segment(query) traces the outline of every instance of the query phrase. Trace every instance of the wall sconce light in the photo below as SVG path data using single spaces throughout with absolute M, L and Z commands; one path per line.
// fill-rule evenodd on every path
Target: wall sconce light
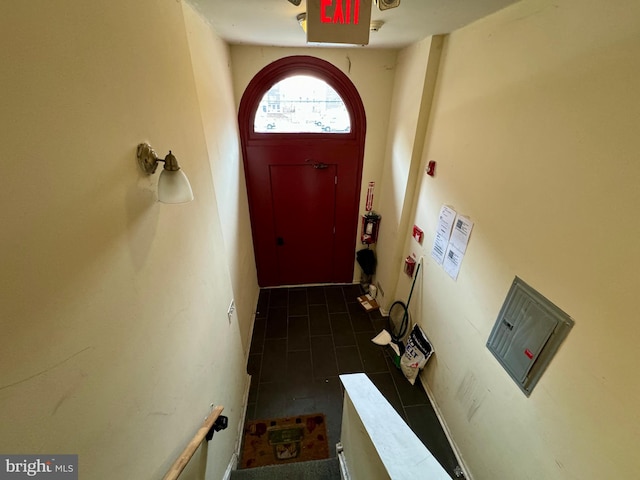
M 137 148 L 137 157 L 139 165 L 145 173 L 150 175 L 156 172 L 158 162 L 164 162 L 164 167 L 160 175 L 158 182 L 158 201 L 164 203 L 173 204 L 189 202 L 194 199 L 193 193 L 187 176 L 181 171 L 176 158 L 171 152 L 163 159 L 159 158 L 156 153 L 150 145 L 146 143 L 140 143 Z

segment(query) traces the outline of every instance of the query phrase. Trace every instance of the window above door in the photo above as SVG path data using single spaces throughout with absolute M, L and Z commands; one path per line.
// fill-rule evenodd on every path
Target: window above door
M 259 133 L 330 133 L 343 134 L 351 132 L 351 120 L 346 105 L 336 90 L 323 80 L 307 75 L 294 75 L 281 80 L 271 87 L 263 96 L 256 111 L 253 126 L 254 132 Z

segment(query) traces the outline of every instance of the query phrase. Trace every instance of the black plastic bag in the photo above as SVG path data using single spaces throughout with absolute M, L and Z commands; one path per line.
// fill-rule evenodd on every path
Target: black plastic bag
M 376 259 L 373 250 L 369 249 L 363 249 L 358 251 L 356 255 L 357 261 L 365 275 L 372 275 L 375 273 L 376 263 Z

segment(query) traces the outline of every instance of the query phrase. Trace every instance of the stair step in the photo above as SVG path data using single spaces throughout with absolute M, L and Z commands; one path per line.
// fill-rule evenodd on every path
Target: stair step
M 232 471 L 230 479 L 233 480 L 341 480 L 339 461 L 336 457 L 329 459 L 292 463 L 281 465 L 272 465 L 261 467 L 245 469 L 240 469 Z

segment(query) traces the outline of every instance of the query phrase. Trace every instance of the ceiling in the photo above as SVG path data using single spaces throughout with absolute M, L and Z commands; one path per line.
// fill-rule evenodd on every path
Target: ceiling
M 319 44 L 307 44 L 305 35 L 295 17 L 306 10 L 306 0 L 297 7 L 287 0 L 186 0 L 206 18 L 220 37 L 231 44 L 302 47 L 307 46 L 324 46 Z M 372 7 L 372 20 L 381 20 L 385 23 L 378 32 L 371 32 L 369 45 L 364 48 L 396 48 L 406 46 L 434 34 L 448 33 L 515 2 L 517 0 L 402 0 L 397 8 L 380 11 L 374 3 Z

